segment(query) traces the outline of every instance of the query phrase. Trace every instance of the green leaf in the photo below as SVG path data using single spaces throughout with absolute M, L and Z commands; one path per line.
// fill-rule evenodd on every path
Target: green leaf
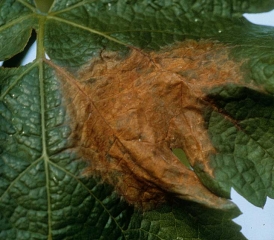
M 244 239 L 243 235 L 239 232 L 240 227 L 230 221 L 233 218 L 239 214 L 238 210 L 226 212 L 204 208 L 195 204 L 184 202 L 180 202 L 179 206 L 178 203 L 170 205 L 165 205 L 155 210 L 146 212 L 142 214 L 138 211 L 133 214 L 127 235 L 128 239 L 189 239 L 193 240 L 208 239 Z
M 127 224 L 127 216 L 132 210 L 116 197 L 111 188 L 97 183 L 94 179 L 81 178 L 81 172 L 84 166 L 71 148 L 73 143 L 68 141 L 71 131 L 62 101 L 62 94 L 59 89 L 60 85 L 51 68 L 47 64 L 35 63 L 16 69 L 1 69 L 1 86 L 5 86 L 1 92 L 1 181 L 0 185 L 1 205 L 1 238 L 10 239 L 29 239 L 33 238 L 44 239 L 52 238 L 57 239 L 86 237 L 90 235 L 97 239 L 107 236 L 111 233 L 115 239 L 121 235 L 121 228 Z
M 33 63 L 13 69 L 0 68 L 0 239 L 184 239 L 246 239 L 240 232 L 240 227 L 233 223 L 231 219 L 239 215 L 238 209 L 226 210 L 212 210 L 198 204 L 179 201 L 172 193 L 166 195 L 168 200 L 165 204 L 143 212 L 129 205 L 118 195 L 114 189 L 99 178 L 86 175 L 87 158 L 78 152 L 88 149 L 81 141 L 80 121 L 75 123 L 64 87 L 71 85 L 69 79 L 64 80 L 64 76 L 74 76 L 80 82 L 79 71 L 91 61 L 101 57 L 104 50 L 116 52 L 125 59 L 134 48 L 148 55 L 153 51 L 158 51 L 165 46 L 191 39 L 198 40 L 205 39 L 223 44 L 229 51 L 231 61 L 241 66 L 241 82 L 219 86 L 204 90 L 206 96 L 200 99 L 208 106 L 204 109 L 205 124 L 211 141 L 216 151 L 210 155 L 209 165 L 214 171 L 214 177 L 207 173 L 204 165 L 194 165 L 189 161 L 200 180 L 213 192 L 220 196 L 228 197 L 232 186 L 249 201 L 258 206 L 263 206 L 267 196 L 274 198 L 272 177 L 274 160 L 273 143 L 273 68 L 274 30 L 270 27 L 256 26 L 248 22 L 242 17 L 242 13 L 264 11 L 274 9 L 274 2 L 269 0 L 258 1 L 188 1 L 148 0 L 136 1 L 116 0 L 88 1 L 72 0 L 54 1 L 48 11 L 36 6 L 32 0 L 5 0 L 0 2 L 0 60 L 6 60 L 22 51 L 26 45 L 33 29 L 37 32 L 37 55 Z M 189 77 L 191 73 L 184 71 L 180 76 Z M 46 61 L 45 53 L 51 59 Z
M 218 184 L 222 185 L 222 188 L 229 188 L 225 190 L 230 192 L 230 186 L 232 186 L 242 195 L 255 205 L 263 207 L 267 196 L 274 198 L 273 180 L 272 182 L 273 156 L 274 152 L 272 140 L 274 132 L 274 125 L 272 110 L 274 106 L 273 98 L 271 95 L 260 93 L 250 89 L 231 86 L 231 88 L 223 89 L 216 89 L 214 93 L 210 97 L 222 112 L 209 112 L 209 130 L 214 144 L 217 148 L 219 153 L 214 156 L 212 162 L 216 171 Z
M 25 6 L 14 0 L 15 1 L 1 1 L 0 4 L 1 13 L 0 14 L 0 33 L 1 37 L 0 48 L 0 60 L 4 60 L 9 58 L 13 56 L 17 53 L 23 50 L 27 42 L 31 35 L 32 28 L 36 26 L 36 21 L 32 11 Z

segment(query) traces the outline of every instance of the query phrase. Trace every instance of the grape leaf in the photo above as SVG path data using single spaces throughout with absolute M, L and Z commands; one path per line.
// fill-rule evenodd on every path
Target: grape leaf
M 221 1 L 217 4 L 213 1 L 96 1 L 88 0 L 54 1 L 48 13 L 41 12 L 32 0 L 5 0 L 0 2 L 0 57 L 4 61 L 24 49 L 33 28 L 37 33 L 37 56 L 33 63 L 14 69 L 0 68 L 0 239 L 138 239 L 142 238 L 153 239 L 244 239 L 237 226 L 230 220 L 240 213 L 226 199 L 232 186 L 255 205 L 263 206 L 266 196 L 273 197 L 272 171 L 273 167 L 272 113 L 273 73 L 273 28 L 258 26 L 249 23 L 241 17 L 242 13 L 270 10 L 274 7 L 273 1 L 252 2 Z M 129 115 L 137 103 L 148 111 L 151 106 L 154 123 L 141 121 L 138 130 L 135 125 L 136 114 Z M 173 155 L 171 148 L 183 148 L 193 169 L 189 169 Z M 148 201 L 150 209 L 143 213 L 124 202 L 136 203 L 139 195 L 142 204 Z M 155 151 L 173 162 L 173 166 L 163 161 L 154 163 L 144 160 L 153 159 Z M 148 147 L 165 130 L 167 139 L 161 138 L 163 145 Z M 177 197 L 192 200 L 217 209 L 209 209 L 198 204 L 181 202 Z M 120 135 L 123 143 L 132 143 L 125 150 L 115 140 Z M 126 128 L 128 117 L 132 117 L 131 129 Z M 171 119 L 176 126 L 167 132 Z M 176 141 L 170 141 L 175 133 L 179 135 Z M 144 97 L 131 101 L 138 93 Z M 104 176 L 106 163 L 111 167 Z M 136 116 L 144 118 L 144 111 Z M 181 176 L 190 176 L 186 182 Z M 115 191 L 107 183 L 114 184 Z M 168 202 L 164 205 L 159 204 L 164 200 Z M 51 60 L 45 59 L 46 52 Z

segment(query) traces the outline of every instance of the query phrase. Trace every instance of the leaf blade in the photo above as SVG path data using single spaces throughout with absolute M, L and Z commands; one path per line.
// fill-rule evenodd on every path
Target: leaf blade
M 36 233 L 32 235 L 20 217 L 17 222 L 12 218 L 13 208 L 23 207 L 19 203 L 5 199 L 4 203 L 12 205 L 5 211 L 5 206 L 1 205 L 1 227 L 6 230 L 0 233 L 7 238 L 14 239 L 20 235 L 24 240 L 33 237 L 46 238 L 50 235 L 56 238 L 89 237 L 90 225 L 97 238 L 108 237 L 111 232 L 115 232 L 115 238 L 128 238 L 131 226 L 126 229 L 133 210 L 127 206 L 116 196 L 111 194 L 112 190 L 92 179 L 78 178 L 84 168 L 82 160 L 74 151 L 76 137 L 71 129 L 71 119 L 67 118 L 67 111 L 60 80 L 46 60 L 40 66 L 38 73 L 31 74 L 31 67 L 2 72 L 1 89 L 1 134 L 2 140 L 1 149 L 2 165 L 9 169 L 4 175 L 8 180 L 1 182 L 0 188 L 10 191 L 8 185 L 12 181 L 22 172 L 31 172 L 34 180 L 43 188 L 43 199 L 47 199 L 47 204 L 43 203 L 34 205 L 42 208 L 47 206 L 47 213 L 39 216 L 41 226 L 35 228 Z M 47 17 L 45 33 L 39 36 L 40 41 L 55 63 L 72 71 L 87 62 L 91 56 L 100 56 L 103 49 L 119 50 L 127 55 L 129 49 L 120 46 L 132 46 L 147 49 L 158 49 L 163 46 L 188 37 L 197 39 L 201 37 L 217 39 L 234 47 L 236 60 L 251 59 L 246 66 L 252 71 L 256 83 L 261 84 L 262 78 L 264 87 L 272 87 L 271 78 L 272 61 L 270 56 L 263 56 L 260 63 L 255 67 L 253 65 L 261 50 L 265 53 L 274 46 L 266 35 L 273 35 L 273 28 L 255 27 L 242 21 L 239 14 L 245 9 L 256 12 L 256 4 L 233 6 L 233 10 L 224 5 L 214 6 L 211 1 L 202 5 L 176 1 L 172 3 L 165 1 L 154 3 L 150 1 L 136 2 L 132 3 L 132 8 L 125 6 L 123 1 L 96 3 L 92 1 L 68 1 L 69 6 L 63 1 L 55 1 Z M 21 35 L 15 42 L 7 32 L 2 31 L 8 43 L 18 46 L 11 54 L 11 46 L 6 51 L 2 45 L 5 59 L 22 50 L 28 38 L 27 31 L 34 27 L 38 30 L 37 19 L 41 18 L 37 13 L 31 13 L 32 8 L 27 8 L 27 2 L 33 6 L 33 1 L 17 1 L 18 6 L 26 8 L 26 20 L 19 26 L 11 14 L 6 16 L 7 22 L 15 29 L 11 32 Z M 163 233 L 151 228 L 146 234 L 143 229 L 141 237 L 154 234 L 152 238 L 189 237 L 195 230 L 198 222 L 190 223 L 189 232 L 184 232 L 185 222 L 177 229 L 180 233 L 175 236 L 172 228 Z M 210 227 L 202 225 L 202 239 L 221 237 L 225 239 L 215 227 L 210 233 Z M 131 219 L 138 224 L 154 218 L 147 213 L 135 216 Z M 39 78 L 39 87 L 35 87 L 34 95 L 38 95 L 41 99 L 30 97 L 31 88 L 22 86 L 22 82 L 29 86 L 29 82 L 36 83 Z M 171 217 L 173 210 L 163 207 L 162 211 L 167 210 L 167 225 L 180 219 L 179 215 Z M 11 191 L 15 199 L 20 199 L 19 181 L 15 181 Z M 36 114 L 35 121 L 26 109 L 14 119 L 14 111 L 29 107 Z M 249 46 L 240 38 L 249 36 L 251 43 L 256 43 L 257 48 L 249 51 Z M 91 24 L 85 14 L 81 14 L 76 18 L 80 8 L 89 10 L 87 15 L 95 21 Z M 221 168 L 217 174 L 221 180 L 225 164 L 216 158 L 212 161 L 219 162 Z M 77 206 L 71 212 L 62 210 L 62 203 L 67 209 L 72 201 Z M 260 193 L 253 201 L 262 204 L 265 193 Z M 72 217 L 80 212 L 82 226 Z M 130 21 L 123 21 L 122 8 L 126 9 L 126 15 Z M 261 65 L 268 67 L 267 74 L 261 75 Z M 34 189 L 27 200 L 31 201 L 38 191 Z M 227 194 L 231 182 L 222 186 Z M 243 122 L 242 127 L 247 129 L 251 122 Z M 114 25 L 108 23 L 107 19 L 117 19 Z M 248 168 L 255 165 L 251 161 L 242 168 Z M 34 179 L 39 171 L 43 177 L 39 180 Z M 269 1 L 264 1 L 263 8 L 271 6 Z M 237 236 L 239 230 L 237 227 L 231 230 Z M 260 48 L 260 41 L 270 44 Z M 229 36 L 232 30 L 238 33 L 237 36 Z M 98 15 L 99 10 L 103 10 L 105 17 Z M 207 12 L 204 17 L 199 16 L 201 11 Z M 33 66 L 44 60 L 38 58 Z M 32 122 L 21 123 L 29 117 Z M 156 217 L 156 226 L 162 222 Z M 27 105 L 31 98 L 35 103 Z M 21 102 L 21 106 L 16 106 L 17 100 Z M 19 76 L 18 81 L 13 79 L 15 75 Z M 8 163 L 4 160 L 8 152 Z M 18 224 L 14 229 L 11 222 Z M 14 147 L 17 140 L 20 147 Z M 60 202 L 60 195 L 66 200 Z M 90 210 L 89 205 L 97 206 Z M 67 219 L 61 217 L 65 212 Z M 25 74 L 29 79 L 24 82 Z M 43 139 L 37 140 L 42 133 Z M 26 183 L 31 180 L 22 178 Z M 16 1 L 7 1 L 4 3 L 13 3 Z M 74 50 L 80 44 L 79 51 Z M 230 148 L 229 144 L 222 149 Z M 17 156 L 11 153 L 16 150 Z M 118 205 L 119 211 L 113 208 Z M 266 180 L 260 179 L 264 185 Z M 71 37 L 64 38 L 69 33 Z M 249 75 L 245 81 L 250 81 Z M 73 193 L 73 187 L 78 190 Z M 155 216 L 160 216 L 156 210 Z M 256 34 L 250 33 L 255 29 Z M 251 60 L 253 53 L 256 57 Z M 254 171 L 250 175 L 257 175 Z M 12 135 L 17 134 L 17 139 Z M 17 16 L 16 10 L 13 15 Z M 41 124 L 41 113 L 43 119 Z

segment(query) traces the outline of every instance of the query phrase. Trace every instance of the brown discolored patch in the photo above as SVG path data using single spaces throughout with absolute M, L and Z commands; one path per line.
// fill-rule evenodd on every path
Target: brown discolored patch
M 209 176 L 214 177 L 213 171 L 209 164 L 209 155 L 215 152 L 204 126 L 203 109 L 210 104 L 203 100 L 208 89 L 230 83 L 240 84 L 241 76 L 240 65 L 229 58 L 229 48 L 218 43 L 205 41 L 186 41 L 175 46 L 162 49 L 161 51 L 145 53 L 134 48 L 126 58 L 121 58 L 115 53 L 102 52 L 101 57 L 93 60 L 88 67 L 78 73 L 77 79 L 59 67 L 54 66 L 62 80 L 75 135 L 75 143 L 80 155 L 90 164 L 85 173 L 99 176 L 105 181 L 115 186 L 117 192 L 123 196 L 129 203 L 146 208 L 164 201 L 168 193 L 183 199 L 194 201 L 215 208 L 228 208 L 234 206 L 231 202 L 215 195 L 204 186 L 194 172 L 181 163 L 172 152 L 171 148 L 183 148 L 192 166 L 199 165 Z

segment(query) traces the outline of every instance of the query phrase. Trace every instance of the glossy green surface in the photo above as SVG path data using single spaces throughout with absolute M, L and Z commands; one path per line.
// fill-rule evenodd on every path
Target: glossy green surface
M 231 86 L 220 89 L 213 89 L 208 96 L 223 112 L 206 109 L 205 116 L 210 136 L 218 154 L 212 156 L 212 165 L 215 169 L 216 180 L 202 180 L 213 190 L 228 196 L 232 186 L 251 202 L 258 206 L 264 206 L 266 196 L 274 198 L 273 180 L 274 148 L 273 94 L 274 88 L 273 28 L 252 25 L 242 18 L 242 13 L 271 10 L 274 6 L 273 1 L 221 1 L 217 4 L 212 0 L 202 1 L 176 0 L 172 1 L 158 0 L 129 1 L 123 0 L 85 0 L 55 0 L 47 12 L 37 8 L 32 0 L 2 0 L 0 4 L 0 60 L 6 60 L 24 49 L 33 28 L 37 31 L 37 57 L 33 63 L 14 69 L 0 69 L 0 239 L 114 239 L 138 240 L 143 239 L 245 239 L 240 232 L 240 228 L 230 220 L 240 212 L 220 212 L 189 203 L 179 202 L 171 195 L 172 202 L 153 210 L 142 213 L 129 206 L 116 195 L 111 187 L 102 184 L 97 180 L 81 176 L 85 164 L 78 156 L 71 138 L 73 134 L 59 80 L 50 65 L 43 60 L 46 52 L 54 63 L 72 70 L 79 68 L 94 56 L 98 56 L 102 49 L 127 52 L 129 45 L 147 50 L 156 50 L 166 45 L 189 38 L 218 40 L 231 46 L 231 55 L 238 61 L 245 60 L 243 70 L 246 82 L 253 82 L 265 89 L 265 93 L 259 93 L 249 89 Z M 238 123 L 228 121 L 227 116 Z

